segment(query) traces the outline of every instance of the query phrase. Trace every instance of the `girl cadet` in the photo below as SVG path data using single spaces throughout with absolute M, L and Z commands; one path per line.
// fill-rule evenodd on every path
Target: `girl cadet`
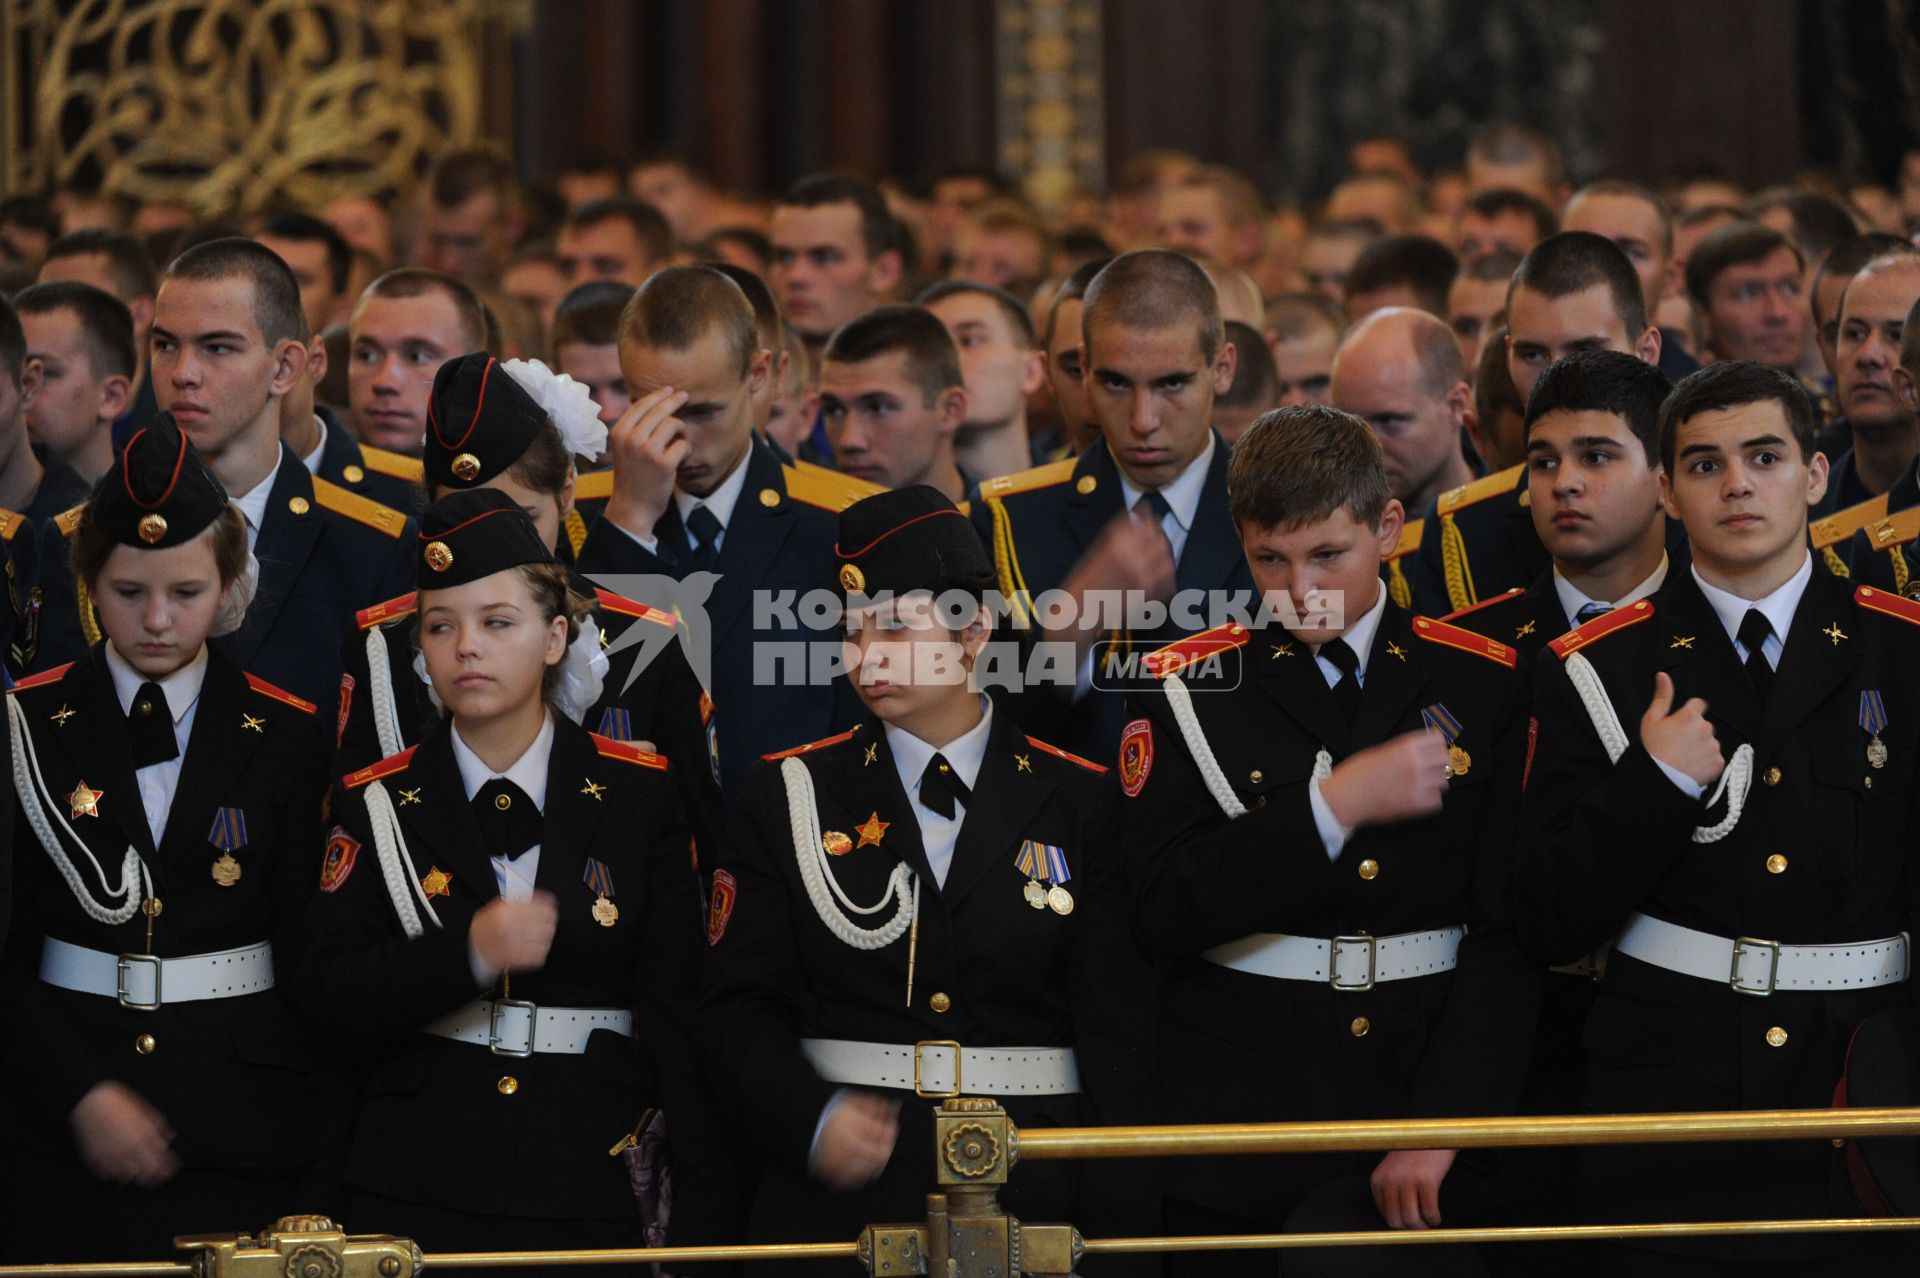
M 72 539 L 74 570 L 96 600 L 105 638 L 76 662 L 17 683 L 6 698 L 18 808 L 13 919 L 1 999 L 9 1039 L 0 1104 L 7 1223 L 0 1244 L 17 1261 L 161 1259 L 176 1234 L 258 1228 L 287 1212 L 325 1210 L 324 1195 L 301 1183 L 328 1118 L 308 1055 L 309 1034 L 293 1020 L 284 995 L 319 857 L 325 773 L 323 732 L 312 705 L 238 669 L 206 641 L 239 627 L 257 579 L 241 514 L 168 413 L 132 438 L 84 507 Z
M 992 566 L 969 523 L 937 489 L 918 486 L 865 498 L 841 513 L 837 549 L 854 680 L 869 714 L 851 730 L 758 763 L 730 828 L 709 906 L 710 965 L 701 1023 L 711 1068 L 765 1156 L 749 1232 L 756 1241 L 853 1238 L 865 1223 L 922 1218 L 934 1171 L 928 1094 L 996 1097 L 1022 1127 L 1138 1120 L 1153 1084 L 1139 1010 L 1149 979 L 1127 927 L 1116 796 L 1105 769 L 1026 736 L 968 678 L 988 640 Z M 1022 1166 L 1001 1201 L 1021 1219 L 1072 1221 L 1090 1235 L 1149 1232 L 1159 1209 L 1147 1163 L 1130 1160 L 1086 1164 L 1084 1174 L 1059 1163 Z
M 664 757 L 588 731 L 554 708 L 557 681 L 587 609 L 531 521 L 505 492 L 486 488 L 450 495 L 426 511 L 418 541 L 419 645 L 427 678 L 451 717 L 416 746 L 346 777 L 335 789 L 302 980 L 305 1003 L 330 1034 L 359 1043 L 369 1059 L 345 1166 L 354 1228 L 407 1235 L 429 1250 L 636 1246 L 650 1240 L 621 1155 L 663 1110 L 675 1143 L 676 1225 L 709 1201 L 699 1182 L 703 1124 L 684 1026 L 701 959 L 685 826 Z
M 436 374 L 422 459 L 429 499 L 480 487 L 507 494 L 532 520 L 544 545 L 557 556 L 574 511 L 575 458 L 596 457 L 605 450 L 607 430 L 583 387 L 537 361 L 498 361 L 482 352 L 451 359 Z M 558 677 L 554 704 L 565 716 L 608 737 L 645 742 L 675 760 L 673 774 L 697 847 L 716 848 L 724 816 L 717 782 L 710 702 L 689 665 L 674 615 L 596 587 L 573 573 L 568 585 L 592 603 Z M 408 594 L 360 611 L 358 635 L 348 645 L 338 707 L 339 771 L 353 771 L 417 743 L 442 717 L 406 634 L 415 612 L 416 595 Z

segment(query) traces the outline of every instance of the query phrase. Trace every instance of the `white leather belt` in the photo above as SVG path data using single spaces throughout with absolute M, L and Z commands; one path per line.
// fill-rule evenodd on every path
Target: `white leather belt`
M 1636 912 L 1612 945 L 1617 952 L 1672 972 L 1728 985 L 1736 993 L 1765 998 L 1777 990 L 1808 991 L 1859 989 L 1900 983 L 1909 975 L 1909 940 L 1906 934 L 1871 941 L 1826 945 L 1786 945 L 1755 937 L 1721 938 Z
M 1360 935 L 1327 939 L 1279 934 L 1255 934 L 1212 948 L 1202 955 L 1210 962 L 1249 974 L 1278 979 L 1328 983 L 1337 992 L 1363 992 L 1380 983 L 1432 975 L 1453 970 L 1466 928 L 1457 926 L 1430 931 L 1376 937 Z
M 485 1046 L 497 1056 L 526 1057 L 535 1054 L 584 1054 L 592 1031 L 604 1028 L 624 1037 L 633 1037 L 633 1014 L 630 1010 L 606 1008 L 542 1007 L 526 1000 L 486 1000 L 482 998 L 425 1027 L 426 1032 L 455 1041 Z
M 63 989 L 117 999 L 122 1007 L 152 1011 L 166 1004 L 250 995 L 274 988 L 271 944 L 267 942 L 220 952 L 169 958 L 97 951 L 52 938 L 44 939 L 39 974 L 41 981 Z
M 1081 1090 L 1075 1051 L 1069 1048 L 1008 1047 L 965 1048 L 955 1041 L 930 1041 L 901 1045 L 842 1040 L 807 1038 L 800 1041 L 801 1050 L 824 1080 L 837 1083 L 910 1090 L 923 1097 L 953 1097 L 965 1093 L 975 1095 L 1052 1095 L 1077 1093 Z

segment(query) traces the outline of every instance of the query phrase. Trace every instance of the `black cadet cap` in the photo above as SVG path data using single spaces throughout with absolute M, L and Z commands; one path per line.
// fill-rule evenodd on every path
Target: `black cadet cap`
M 423 451 L 424 480 L 429 487 L 464 489 L 476 487 L 505 472 L 524 455 L 548 419 L 548 413 L 491 355 L 477 351 L 448 360 L 436 373 L 428 408 L 428 422 Z
M 841 512 L 836 546 L 837 578 L 842 592 L 869 596 L 902 595 L 912 591 L 937 591 L 992 578 L 992 566 L 971 523 L 944 494 L 931 486 L 918 485 L 867 496 Z
M 171 547 L 189 542 L 210 526 L 230 502 L 223 485 L 186 438 L 170 412 L 160 412 L 149 426 L 133 434 L 93 491 L 90 521 L 117 544 L 157 548 Z
M 420 590 L 458 586 L 524 564 L 555 562 L 530 518 L 510 497 L 496 489 L 488 488 L 452 493 L 430 506 L 422 518 L 415 581 Z

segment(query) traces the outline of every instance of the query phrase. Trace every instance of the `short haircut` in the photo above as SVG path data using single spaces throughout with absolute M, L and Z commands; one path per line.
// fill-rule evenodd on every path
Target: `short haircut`
M 238 237 L 227 237 L 200 244 L 180 254 L 167 268 L 165 279 L 209 283 L 238 277 L 251 284 L 254 316 L 264 342 L 270 347 L 287 340 L 305 342 L 309 336 L 308 324 L 301 305 L 298 282 L 285 262 L 275 253 L 252 240 Z
M 1354 240 L 1370 242 L 1379 238 L 1384 234 L 1384 230 L 1376 220 L 1370 217 L 1353 217 L 1334 221 L 1322 222 L 1312 227 L 1303 241 L 1322 240 Z M 1391 179 L 1394 175 L 1386 174 L 1369 175 L 1369 181 L 1373 178 Z
M 943 169 L 936 173 L 927 184 L 927 190 L 930 195 L 941 183 L 953 181 L 978 181 L 988 187 L 991 196 L 1008 194 L 1011 188 L 1006 178 L 992 168 L 972 165 L 954 165 Z
M 372 298 L 395 299 L 418 297 L 436 291 L 445 295 L 454 307 L 461 325 L 464 350 L 494 349 L 492 335 L 497 326 L 478 294 L 463 281 L 440 272 L 418 267 L 402 267 L 383 273 L 371 282 L 360 296 L 359 305 Z
M 1421 376 L 1421 384 L 1426 394 L 1442 396 L 1452 387 L 1467 380 L 1467 371 L 1463 354 L 1457 337 L 1443 319 L 1431 313 L 1419 315 L 1408 333 Z
M 1035 348 L 1036 336 L 1031 317 L 1023 304 L 1005 289 L 970 281 L 944 280 L 935 283 L 922 291 L 914 301 L 917 306 L 928 307 L 939 300 L 956 295 L 971 294 L 986 298 L 994 303 L 1006 318 L 1011 336 L 1018 347 L 1029 350 Z
M 639 170 L 658 167 L 677 168 L 684 176 L 697 185 L 708 185 L 710 181 L 707 172 L 684 151 L 667 147 L 650 149 L 638 156 L 628 168 L 629 175 Z
M 1229 222 L 1235 226 L 1263 222 L 1269 215 L 1270 207 L 1266 198 L 1254 183 L 1237 170 L 1221 165 L 1203 165 L 1190 173 L 1179 183 L 1179 187 L 1207 189 L 1215 193 Z
M 0 199 L 0 224 L 24 227 L 47 237 L 50 242 L 59 235 L 60 224 L 58 215 L 47 201 L 39 196 L 17 195 Z
M 1306 337 L 1316 332 L 1328 332 L 1337 339 L 1344 329 L 1344 319 L 1336 303 L 1323 294 L 1308 292 L 1282 293 L 1268 301 L 1264 308 L 1264 323 L 1277 340 L 1286 341 Z
M 1816 448 L 1815 417 L 1806 389 L 1794 378 L 1768 366 L 1745 360 L 1730 360 L 1710 364 L 1681 380 L 1662 404 L 1659 417 L 1660 457 L 1669 474 L 1674 474 L 1678 428 L 1699 414 L 1770 401 L 1780 406 L 1803 461 L 1810 459 Z
M 1575 192 L 1572 202 L 1588 196 L 1609 196 L 1631 198 L 1646 204 L 1656 214 L 1660 250 L 1665 255 L 1672 255 L 1674 220 L 1670 206 L 1657 192 L 1641 184 L 1619 179 L 1602 179 L 1590 183 Z
M 1381 449 L 1373 429 L 1362 418 L 1321 404 L 1280 408 L 1259 417 L 1234 445 L 1228 472 L 1229 511 L 1241 529 L 1291 529 L 1325 520 L 1343 508 L 1368 527 L 1378 527 L 1390 497 Z
M 19 316 L 12 304 L 0 297 L 0 369 L 17 391 L 22 384 L 26 359 L 26 340 Z
M 824 173 L 804 177 L 792 185 L 777 201 L 778 205 L 799 208 L 812 208 L 845 203 L 854 205 L 859 212 L 862 238 L 868 258 L 874 258 L 897 247 L 893 219 L 880 188 L 865 179 L 846 174 Z
M 823 351 L 822 363 L 859 364 L 896 351 L 905 353 L 907 375 L 922 392 L 924 406 L 930 406 L 947 389 L 964 385 L 957 349 L 944 324 L 923 306 L 887 305 L 870 310 L 843 325 L 831 335 Z
M 1732 205 L 1714 204 L 1699 207 L 1685 211 L 1677 215 L 1675 223 L 1677 229 L 1691 229 L 1706 222 L 1721 220 L 1739 222 L 1746 220 L 1746 213 L 1740 208 Z
M 1529 127 L 1510 123 L 1492 123 L 1477 129 L 1470 138 L 1467 153 L 1469 160 L 1503 167 L 1530 164 L 1539 166 L 1549 186 L 1558 186 L 1564 179 L 1564 162 L 1560 149 L 1542 133 Z
M 785 325 L 772 291 L 762 277 L 753 271 L 725 262 L 711 262 L 704 264 L 726 276 L 739 286 L 753 308 L 756 325 L 762 347 L 777 352 L 783 345 Z
M 90 364 L 97 376 L 134 376 L 138 362 L 131 314 L 126 305 L 112 295 L 90 285 L 74 281 L 55 281 L 29 286 L 12 299 L 20 315 L 38 316 L 69 310 L 79 323 Z
M 432 202 L 443 208 L 454 208 L 483 193 L 493 193 L 503 202 L 512 199 L 517 186 L 510 161 L 497 152 L 484 147 L 451 151 L 435 164 L 428 177 L 428 190 Z
M 1523 260 L 1522 256 L 1509 250 L 1502 249 L 1489 252 L 1462 263 L 1456 278 L 1478 283 L 1509 283 Z
M 1226 339 L 1234 344 L 1237 354 L 1234 378 L 1229 390 L 1214 397 L 1216 405 L 1231 408 L 1245 408 L 1249 406 L 1277 407 L 1280 396 L 1279 375 L 1272 352 L 1261 334 L 1250 326 L 1238 321 L 1226 321 L 1225 326 Z
M 672 255 L 674 248 L 672 231 L 664 216 L 651 204 L 630 195 L 617 195 L 588 201 L 568 212 L 562 223 L 562 230 L 578 230 L 614 221 L 624 221 L 631 229 L 651 261 L 660 261 Z
M 1086 287 L 1082 316 L 1083 341 L 1089 341 L 1096 323 L 1103 322 L 1140 330 L 1168 328 L 1181 323 L 1192 323 L 1203 361 L 1211 365 L 1224 341 L 1224 329 L 1216 289 L 1204 270 L 1188 256 L 1164 249 L 1147 249 L 1121 255 L 1105 266 Z
M 1751 203 L 1748 213 L 1754 217 L 1774 208 L 1785 209 L 1791 220 L 1790 237 L 1806 261 L 1821 260 L 1841 243 L 1857 235 L 1860 229 L 1853 215 L 1839 201 L 1818 192 L 1788 189 L 1784 191 L 1764 192 Z
M 1898 236 L 1875 232 L 1852 236 L 1831 249 L 1815 276 L 1813 288 L 1816 299 L 1821 285 L 1830 278 L 1843 276 L 1850 280 L 1869 263 L 1879 258 L 1920 252 L 1910 241 Z
M 1512 378 L 1506 350 L 1507 329 L 1503 325 L 1491 328 L 1483 334 L 1476 359 L 1473 384 L 1473 405 L 1476 418 L 1483 431 L 1491 431 L 1500 414 L 1509 411 L 1524 417 L 1527 406 Z
M 321 243 L 325 249 L 328 274 L 334 293 L 341 293 L 347 289 L 353 251 L 343 237 L 328 223 L 314 216 L 299 212 L 283 212 L 269 217 L 260 227 L 259 234 L 301 243 Z
M 1113 194 L 1124 197 L 1145 195 L 1155 191 L 1166 173 L 1175 172 L 1183 175 L 1199 166 L 1199 161 L 1189 153 L 1167 149 L 1140 151 L 1126 158 L 1120 166 L 1112 182 Z
M 100 256 L 105 259 L 107 276 L 116 294 L 125 303 L 142 296 L 151 297 L 157 293 L 158 275 L 153 259 L 140 239 L 127 232 L 100 228 L 91 228 L 62 235 L 51 244 L 45 261 L 69 257 Z
M 1628 342 L 1636 341 L 1648 326 L 1648 316 L 1640 280 L 1627 256 L 1612 240 L 1589 232 L 1571 231 L 1548 237 L 1528 252 L 1513 275 L 1507 294 L 1507 312 L 1511 316 L 1514 296 L 1524 288 L 1554 301 L 1603 284 L 1608 287 L 1616 314 L 1622 322 Z
M 740 376 L 746 377 L 761 345 L 752 305 L 734 280 L 709 265 L 668 267 L 653 274 L 630 298 L 620 318 L 620 344 L 682 352 L 690 349 L 716 327 L 737 360 Z
M 1085 262 L 1068 274 L 1051 299 L 1045 324 L 1041 336 L 1044 347 L 1051 350 L 1056 331 L 1056 319 L 1064 302 L 1083 300 L 1090 284 L 1113 259 L 1108 255 Z
M 1756 264 L 1784 249 L 1792 253 L 1800 267 L 1804 268 L 1805 259 L 1797 246 L 1785 235 L 1759 224 L 1743 221 L 1720 227 L 1708 233 L 1691 252 L 1687 259 L 1685 284 L 1688 292 L 1705 310 L 1709 304 L 1709 295 L 1714 283 L 1723 272 L 1733 267 Z
M 1404 286 L 1412 291 L 1420 308 L 1437 315 L 1445 314 L 1447 292 L 1458 269 L 1458 258 L 1445 244 L 1425 235 L 1398 235 L 1380 238 L 1367 245 L 1355 259 L 1346 279 L 1345 288 L 1348 297 Z
M 773 246 L 767 235 L 756 227 L 732 225 L 718 228 L 706 235 L 695 247 L 695 253 L 704 258 L 717 258 L 720 245 L 734 244 L 763 263 L 770 263 L 773 258 Z
M 1601 349 L 1576 352 L 1553 363 L 1539 377 L 1525 407 L 1525 421 L 1529 436 L 1535 423 L 1550 413 L 1594 411 L 1622 417 L 1639 443 L 1650 466 L 1661 453 L 1661 409 L 1674 385 L 1658 367 L 1629 354 Z
M 1559 228 L 1558 218 L 1552 209 L 1534 195 L 1507 187 L 1482 191 L 1470 197 L 1463 206 L 1462 213 L 1472 213 L 1484 219 L 1490 220 L 1506 213 L 1518 213 L 1526 216 L 1534 223 L 1537 239 L 1544 239 L 1556 233 Z
M 563 296 L 556 306 L 549 345 L 556 355 L 561 345 L 615 346 L 618 342 L 621 314 L 635 290 L 630 286 L 615 280 L 595 280 L 578 285 Z

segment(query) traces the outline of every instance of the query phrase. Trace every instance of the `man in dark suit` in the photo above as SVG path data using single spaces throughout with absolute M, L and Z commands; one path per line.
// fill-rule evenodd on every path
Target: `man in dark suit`
M 1102 437 L 1078 456 L 983 483 L 971 516 L 983 542 L 992 547 L 1000 592 L 1010 603 L 1014 626 L 1063 653 L 1070 643 L 1073 682 L 1027 688 L 1016 710 L 1026 724 L 1093 758 L 1111 758 L 1119 739 L 1128 664 L 1175 635 L 1225 618 L 1212 609 L 1238 591 L 1244 609 L 1252 585 L 1227 509 L 1227 448 L 1211 427 L 1213 397 L 1231 385 L 1237 354 L 1225 337 L 1214 287 L 1199 267 L 1181 254 L 1152 250 L 1125 255 L 1106 266 L 1087 288 L 1082 315 L 1084 376 Z M 1052 592 L 1071 603 L 1059 627 L 1044 632 L 1033 602 Z M 1092 606 L 1098 592 L 1126 592 L 1127 615 L 1117 618 Z M 1172 598 L 1177 607 L 1157 623 L 1139 607 Z
M 1597 1113 L 1824 1108 L 1832 1103 L 1854 1029 L 1871 1014 L 1911 1006 L 1907 935 L 1915 926 L 1909 851 L 1916 814 L 1913 774 L 1920 751 L 1920 682 L 1911 659 L 1920 609 L 1873 587 L 1851 588 L 1811 562 L 1805 518 L 1827 480 L 1810 402 L 1794 377 L 1747 361 L 1715 363 L 1677 386 L 1661 410 L 1664 502 L 1689 530 L 1693 566 L 1658 592 L 1557 639 L 1540 658 L 1521 821 L 1514 915 L 1520 939 L 1542 962 L 1570 962 L 1608 940 L 1613 944 L 1583 1038 L 1588 1054 L 1583 1107 Z M 1585 1148 L 1577 1157 L 1576 1199 L 1607 1223 L 1863 1215 L 1831 1148 L 1817 1140 L 1755 1145 Z M 1683 1240 L 1606 1250 L 1593 1271 L 1664 1275 L 1870 1272 L 1892 1261 L 1885 1237 L 1857 1235 Z
M 1391 602 L 1378 570 L 1397 542 L 1404 511 L 1390 496 L 1374 431 L 1352 414 L 1316 407 L 1284 409 L 1257 422 L 1237 447 L 1229 476 L 1235 520 L 1266 608 L 1252 627 L 1232 623 L 1171 644 L 1149 658 L 1159 683 L 1137 694 L 1119 757 L 1137 930 L 1169 967 L 1159 1013 L 1164 1121 L 1182 1123 L 1497 1114 L 1516 1106 L 1533 1029 L 1537 980 L 1515 948 L 1505 911 L 1512 788 L 1518 787 L 1523 694 L 1511 646 L 1410 614 Z M 1497 1200 L 1496 1158 L 1439 1150 L 1264 1160 L 1175 1160 L 1166 1167 L 1169 1230 L 1188 1234 L 1454 1225 L 1482 1217 Z M 1286 1273 L 1484 1273 L 1472 1248 L 1286 1253 Z M 1271 1274 L 1272 1259 L 1246 1252 L 1185 1260 L 1182 1273 Z
M 622 320 L 621 364 L 636 401 L 609 435 L 615 474 L 611 498 L 580 549 L 578 570 L 608 588 L 680 615 L 689 623 L 689 654 L 712 694 L 722 793 L 736 795 L 753 758 L 816 736 L 853 717 L 852 692 L 819 659 L 838 652 L 838 630 L 806 614 L 802 599 L 811 590 L 831 590 L 835 515 L 874 487 L 815 468 L 785 467 L 753 432 L 752 396 L 769 372 L 771 354 L 759 345 L 751 305 L 735 283 L 710 267 L 678 267 L 659 272 L 637 291 Z M 711 658 L 705 672 L 700 661 L 703 638 Z

